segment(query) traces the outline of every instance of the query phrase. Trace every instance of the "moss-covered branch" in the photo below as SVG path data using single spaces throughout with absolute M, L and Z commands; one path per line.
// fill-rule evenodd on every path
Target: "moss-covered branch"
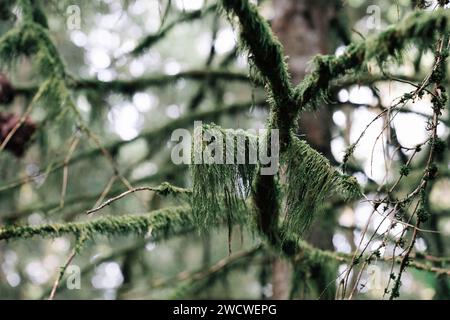
M 344 53 L 338 56 L 332 55 L 320 55 L 315 58 L 313 62 L 313 72 L 308 75 L 298 86 L 295 91 L 296 108 L 300 110 L 308 108 L 313 109 L 321 102 L 328 97 L 328 93 L 331 82 L 352 72 L 367 71 L 367 63 L 371 61 L 376 61 L 382 67 L 385 62 L 396 59 L 401 59 L 402 52 L 410 45 L 415 45 L 423 49 L 429 48 L 433 46 L 438 36 L 445 32 L 450 31 L 449 21 L 450 17 L 450 13 L 448 10 L 438 9 L 432 12 L 416 11 L 401 21 L 378 34 L 371 36 L 366 40 L 359 43 L 355 43 L 348 46 Z
M 319 55 L 313 61 L 313 71 L 293 90 L 289 80 L 289 75 L 281 45 L 272 32 L 268 24 L 259 14 L 256 7 L 247 1 L 222 0 L 223 5 L 227 12 L 232 13 L 238 17 L 241 27 L 241 36 L 243 44 L 247 47 L 251 54 L 251 60 L 266 81 L 278 110 L 279 114 L 275 113 L 275 119 L 279 128 L 289 130 L 295 128 L 296 124 L 294 120 L 300 111 L 307 109 L 314 109 L 318 104 L 328 97 L 328 92 L 332 81 L 355 71 L 366 71 L 368 61 L 376 61 L 381 65 L 391 59 L 400 59 L 403 50 L 412 44 L 416 45 L 422 48 L 428 48 L 432 46 L 440 33 L 450 30 L 449 25 L 450 11 L 439 9 L 432 12 L 416 11 L 397 24 L 376 35 L 370 37 L 366 40 L 349 46 L 344 53 L 338 56 L 332 55 Z
M 300 235 L 309 224 L 319 205 L 330 191 L 336 187 L 343 186 L 349 187 L 357 195 L 361 195 L 356 181 L 342 175 L 332 168 L 328 160 L 314 150 L 306 143 L 301 141 L 292 134 L 297 129 L 297 117 L 300 110 L 294 89 L 291 84 L 282 46 L 272 32 L 269 25 L 259 14 L 256 6 L 245 0 L 240 1 L 222 0 L 223 7 L 230 16 L 235 16 L 239 20 L 242 44 L 249 50 L 251 61 L 260 74 L 268 90 L 271 106 L 269 124 L 269 129 L 279 129 L 279 140 L 282 163 L 288 166 L 288 191 L 286 211 L 289 213 L 283 233 Z M 258 210 L 257 221 L 260 229 L 272 243 L 278 247 L 285 247 L 277 241 L 281 239 L 277 225 L 278 221 L 280 205 L 272 202 L 278 202 L 278 187 L 274 176 L 255 178 L 254 196 L 255 206 Z
M 60 224 L 48 224 L 36 226 L 6 226 L 0 227 L 0 240 L 25 239 L 37 236 L 44 238 L 50 238 L 57 237 L 69 234 L 78 237 L 82 235 L 88 238 L 91 238 L 97 235 L 112 236 L 133 234 L 144 235 L 150 232 L 167 232 L 194 225 L 190 207 L 186 206 L 179 207 L 167 208 L 154 211 L 150 213 L 142 215 L 111 216 L 89 221 Z
M 296 255 L 293 259 L 293 263 L 309 263 L 319 265 L 324 265 L 330 261 L 336 261 L 342 263 L 351 263 L 353 260 L 353 254 L 341 253 L 318 249 L 313 247 L 304 241 L 300 241 L 298 253 Z M 409 262 L 409 266 L 416 269 L 439 274 L 450 276 L 450 269 L 442 268 L 433 266 L 431 263 L 410 260 Z M 386 262 L 391 262 L 393 257 L 388 256 L 376 259 Z M 360 261 L 371 259 L 374 256 L 366 255 L 361 257 Z M 397 264 L 401 264 L 402 257 L 398 256 L 394 259 Z

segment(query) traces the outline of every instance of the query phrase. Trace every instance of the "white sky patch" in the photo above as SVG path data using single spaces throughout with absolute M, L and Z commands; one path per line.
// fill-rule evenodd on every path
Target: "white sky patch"
M 107 30 L 98 28 L 99 29 L 95 29 L 89 33 L 89 44 L 93 47 L 101 47 L 105 49 L 113 51 L 118 49 L 120 45 L 120 38 L 117 34 Z
M 350 227 L 354 226 L 354 212 L 351 207 L 346 207 L 342 212 L 339 218 L 339 224 L 343 226 Z
M 129 12 L 134 15 L 140 15 L 146 12 L 147 8 L 146 0 L 135 0 L 129 7 Z
M 383 106 L 388 107 L 394 103 L 398 102 L 398 98 L 404 93 L 409 92 L 416 89 L 416 88 L 408 84 L 398 82 L 394 81 L 387 81 L 389 82 L 384 82 L 377 84 L 377 87 L 380 91 L 380 99 Z
M 154 50 L 150 50 L 146 52 L 146 54 L 139 59 L 143 63 L 144 63 L 147 70 L 157 70 L 159 71 L 161 64 L 161 57 L 160 53 Z
M 105 51 L 104 49 L 96 48 L 93 49 L 88 51 L 87 56 L 88 60 L 88 64 L 89 62 L 93 68 L 98 69 L 105 69 L 109 67 L 111 63 L 111 60 L 109 56 Z
M 16 272 L 8 272 L 6 276 L 6 279 L 8 283 L 11 287 L 16 287 L 20 284 L 21 280 L 21 279 L 20 275 Z
M 45 283 L 49 280 L 50 276 L 50 274 L 49 273 L 41 262 L 37 260 L 33 260 L 27 264 L 25 270 L 30 280 L 35 284 L 41 285 Z
M 81 47 L 85 47 L 87 43 L 88 39 L 85 33 L 79 30 L 75 30 L 70 33 L 70 38 L 71 40 L 76 46 Z
M 111 81 L 115 79 L 117 75 L 115 71 L 106 69 L 107 70 L 99 70 L 99 73 L 98 71 L 97 76 L 98 80 L 105 82 L 107 82 Z
M 356 206 L 354 210 L 355 214 L 355 225 L 360 228 L 366 227 L 365 226 L 373 209 L 372 205 L 369 203 L 365 202 L 361 202 Z
M 353 103 L 357 104 L 372 105 L 376 104 L 377 100 L 375 96 L 373 94 L 371 89 L 367 87 L 363 86 L 353 86 L 350 90 L 348 100 Z
M 132 99 L 133 101 L 134 106 L 135 105 L 139 112 L 147 112 L 154 108 L 158 103 L 158 98 L 155 96 L 147 93 L 141 92 L 139 92 L 134 94 Z
M 428 135 L 425 128 L 426 124 L 426 118 L 413 114 L 402 113 L 398 113 L 393 120 L 393 124 L 396 130 L 398 140 L 403 146 L 408 147 L 413 147 L 420 143 L 422 143 L 427 139 Z
M 139 165 L 133 170 L 131 175 L 133 179 L 139 179 L 153 175 L 157 173 L 158 171 L 158 166 L 154 163 L 149 161 L 143 163 Z
M 218 32 L 217 39 L 215 43 L 215 48 L 218 54 L 224 54 L 231 51 L 235 46 L 236 44 L 236 37 L 234 32 L 233 29 L 227 27 L 227 28 L 222 29 Z
M 92 277 L 91 282 L 94 287 L 98 289 L 113 289 L 119 287 L 123 282 L 123 276 L 119 265 L 115 262 L 107 262 L 99 265 L 96 269 L 95 275 Z
M 170 105 L 166 108 L 166 115 L 170 118 L 175 119 L 180 117 L 181 113 L 181 109 L 178 105 L 174 104 Z
M 441 229 L 443 233 L 443 234 L 448 235 L 450 235 L 450 221 L 445 221 L 447 222 L 442 223 L 442 227 Z
M 196 49 L 199 55 L 204 58 L 208 56 L 211 45 L 211 35 L 207 33 L 203 33 L 199 35 L 198 35 L 196 39 Z M 217 48 L 218 43 L 216 40 L 215 47 Z
M 6 250 L 6 251 L 3 256 L 3 262 L 1 265 L 1 269 L 5 275 L 6 279 L 6 280 L 11 287 L 15 287 L 19 285 L 21 281 L 21 277 L 20 276 L 16 271 L 16 265 L 18 261 L 18 257 L 15 251 L 10 250 Z
M 100 28 L 107 29 L 115 28 L 119 28 L 125 25 L 128 20 L 127 14 L 122 12 L 122 11 L 119 7 L 118 11 L 113 9 L 114 12 L 107 14 L 97 14 L 95 18 L 96 25 Z
M 417 239 L 414 246 L 417 251 L 424 252 L 426 251 L 427 247 L 426 243 L 423 238 L 417 238 Z
M 146 251 L 153 251 L 156 247 L 156 243 L 151 241 L 147 243 L 145 247 Z
M 364 173 L 360 172 L 357 172 L 352 175 L 357 179 L 357 180 L 359 184 L 363 187 L 368 183 L 368 179 L 366 175 Z
M 57 269 L 60 265 L 60 261 L 56 255 L 54 254 L 49 254 L 43 258 L 43 264 L 47 270 L 52 270 Z
M 380 136 L 374 148 L 375 141 L 380 133 L 383 126 L 383 120 L 379 119 L 371 124 L 360 141 L 355 150 L 353 155 L 359 160 L 363 162 L 363 167 L 367 175 L 379 182 L 385 177 L 385 164 L 382 144 L 383 140 Z M 376 113 L 372 112 L 363 106 L 354 111 L 354 119 L 350 134 L 350 139 L 352 143 L 356 141 L 369 123 L 376 117 Z M 372 159 L 372 154 L 373 156 L 373 162 Z
M 136 40 L 134 39 L 126 39 L 128 40 L 124 40 L 122 44 L 118 50 L 114 53 L 114 57 L 117 57 L 115 58 L 122 56 L 122 55 L 131 51 L 135 48 L 136 44 Z M 127 62 L 124 58 L 124 64 Z
M 130 74 L 134 77 L 138 77 L 144 74 L 145 70 L 145 66 L 142 62 L 137 59 L 131 62 L 129 66 L 129 70 Z
M 160 21 L 159 23 L 158 19 L 154 19 L 150 18 L 151 19 L 146 19 L 144 27 L 146 32 L 151 33 L 156 33 L 158 30 L 160 26 Z
M 332 117 L 335 124 L 339 126 L 344 127 L 346 124 L 346 118 L 347 118 L 344 112 L 340 110 L 334 112 Z
M 164 70 L 165 74 L 170 75 L 174 75 L 180 72 L 181 68 L 180 64 L 177 61 L 173 60 L 168 60 L 164 65 Z
M 57 238 L 52 241 L 51 246 L 52 250 L 53 250 L 58 253 L 62 253 L 67 252 L 70 248 L 70 240 L 69 242 L 66 238 L 60 237 L 61 238 Z
M 45 222 L 44 218 L 38 213 L 34 213 L 30 215 L 27 220 L 28 220 L 28 224 L 33 225 L 37 225 L 41 224 Z
M 413 111 L 418 112 L 422 114 L 429 115 L 431 116 L 433 114 L 432 105 L 430 100 L 427 96 L 419 100 L 417 100 L 413 103 L 407 105 L 408 109 L 412 110 Z
M 3 260 L 4 260 L 6 264 L 10 265 L 15 265 L 18 261 L 18 257 L 16 252 L 12 250 L 6 250 L 3 255 Z M 6 265 L 4 264 L 2 264 L 2 268 L 3 267 Z
M 133 25 L 128 26 L 126 32 L 127 35 L 132 38 L 139 39 L 143 37 L 144 35 L 142 28 L 135 24 L 131 24 Z
M 176 5 L 179 10 L 183 10 L 190 11 L 197 10 L 201 9 L 204 3 L 204 0 L 177 0 L 175 3 Z
M 351 251 L 351 247 L 348 241 L 344 235 L 340 233 L 334 233 L 332 241 L 334 246 L 337 252 L 350 253 Z
M 118 134 L 123 140 L 131 140 L 137 136 L 142 128 L 143 120 L 140 116 L 138 110 L 131 104 L 127 103 L 113 108 L 108 114 L 108 119 L 114 132 Z
M 85 95 L 81 95 L 77 97 L 76 104 L 77 108 L 81 111 L 86 113 L 90 112 L 91 108 L 91 106 Z
M 343 103 L 348 102 L 349 98 L 349 93 L 347 89 L 341 89 L 338 93 L 338 98 L 339 102 Z
M 404 225 L 397 223 L 389 232 L 392 237 L 396 238 L 400 238 L 401 235 L 403 230 L 404 230 Z
M 340 46 L 336 48 L 335 53 L 336 56 L 340 56 L 345 52 L 346 48 L 346 46 Z
M 378 228 L 377 232 L 378 234 L 382 234 L 388 230 L 391 224 L 391 219 L 388 217 L 385 218 L 385 214 L 389 213 L 389 209 L 386 213 L 381 214 L 382 212 L 382 208 L 380 207 L 376 213 L 375 211 L 372 221 L 372 229 L 375 230 Z
M 346 145 L 344 139 L 341 137 L 337 137 L 333 139 L 332 139 L 330 145 L 331 143 L 331 149 L 332 153 L 336 160 L 341 161 L 343 161 L 343 158 L 345 154 Z

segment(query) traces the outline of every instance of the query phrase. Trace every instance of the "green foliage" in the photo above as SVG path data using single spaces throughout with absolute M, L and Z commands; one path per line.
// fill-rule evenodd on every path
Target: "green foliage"
M 411 14 L 402 21 L 395 25 L 390 27 L 379 34 L 375 35 L 360 43 L 354 43 L 348 46 L 344 53 L 338 56 L 330 55 L 317 56 L 313 62 L 313 72 L 308 75 L 296 88 L 295 97 L 297 104 L 303 108 L 314 109 L 325 99 L 329 98 L 329 88 L 331 81 L 340 77 L 344 76 L 348 73 L 364 71 L 369 61 L 374 60 L 382 67 L 384 63 L 393 58 L 400 61 L 402 53 L 409 45 L 414 44 L 421 50 L 427 49 L 434 45 L 438 35 L 435 30 L 443 32 L 449 29 L 448 22 L 449 14 L 447 10 L 438 9 L 431 13 L 418 11 Z
M 411 170 L 411 168 L 407 165 L 402 165 L 400 168 L 400 175 L 404 176 L 408 176 Z
M 239 2 L 228 0 L 223 0 L 222 4 L 227 13 L 232 13 L 236 15 L 241 25 L 241 43 L 249 52 L 251 61 L 260 74 L 267 87 L 271 109 L 269 128 L 276 128 L 280 130 L 280 150 L 285 163 L 287 163 L 286 200 L 286 219 L 282 228 L 283 237 L 293 234 L 301 235 L 309 225 L 320 204 L 334 187 L 340 186 L 347 196 L 351 197 L 361 195 L 356 180 L 343 179 L 331 166 L 328 160 L 318 154 L 308 144 L 297 139 L 291 134 L 297 126 L 297 114 L 306 104 L 307 99 L 318 99 L 318 95 L 323 97 L 331 79 L 328 75 L 334 72 L 334 57 L 320 57 L 316 59 L 316 69 L 312 75 L 306 79 L 298 89 L 294 90 L 291 85 L 289 74 L 282 47 L 272 32 L 267 22 L 259 15 L 257 7 L 246 1 Z M 278 229 L 278 212 L 279 206 L 275 204 L 268 204 L 269 201 L 278 201 L 274 177 L 261 177 L 256 180 L 254 197 L 255 205 L 258 210 L 257 222 L 260 229 L 272 243 L 278 246 L 277 241 L 281 239 L 276 233 Z M 348 65 L 356 59 L 354 57 L 345 61 Z M 326 77 L 321 77 L 323 71 Z
M 355 178 L 341 174 L 332 167 L 327 159 L 314 150 L 305 142 L 295 137 L 292 137 L 290 147 L 282 157 L 282 162 L 286 164 L 286 204 L 285 213 L 286 217 L 283 226 L 283 232 L 289 236 L 294 235 L 300 236 L 307 230 L 314 217 L 320 210 L 327 196 L 335 192 L 345 199 L 357 199 L 361 197 L 361 191 Z
M 334 256 L 312 247 L 305 242 L 300 241 L 299 248 L 299 253 L 292 260 L 294 268 L 293 273 L 292 285 L 290 293 L 290 299 L 297 299 L 303 290 L 312 289 L 311 287 L 306 288 L 304 287 L 311 283 L 309 278 L 317 279 L 320 287 L 316 289 L 319 298 L 332 299 L 334 298 L 333 284 L 336 280 L 335 275 L 335 271 L 337 267 L 337 262 L 342 258 L 338 255 Z M 325 291 L 321 291 L 326 287 Z
M 45 28 L 38 24 L 33 22 L 26 21 L 19 26 L 9 31 L 0 38 L 0 66 L 5 67 L 9 67 L 13 65 L 21 55 L 30 57 L 34 57 L 34 65 L 38 68 L 37 73 L 45 78 L 52 76 L 64 78 L 65 76 L 64 65 Z
M 219 219 L 231 219 L 242 222 L 249 218 L 241 214 L 247 210 L 246 200 L 249 195 L 258 164 L 249 164 L 248 157 L 248 150 L 258 150 L 258 137 L 241 130 L 225 130 L 213 124 L 195 128 L 193 145 L 191 172 L 193 184 L 192 206 L 194 215 L 199 225 L 206 228 L 213 222 Z M 230 146 L 233 142 L 233 150 L 228 150 L 233 153 L 227 157 L 226 145 Z M 223 154 L 216 154 L 214 149 L 215 145 Z M 237 155 L 245 155 L 245 159 L 239 159 Z M 201 159 L 200 163 L 196 163 L 196 158 Z M 222 161 L 214 161 L 220 157 Z M 205 135 L 211 135 L 205 139 Z
M 33 2 L 22 0 L 20 3 L 22 9 L 23 21 L 17 27 L 12 29 L 0 38 L 0 67 L 5 67 L 10 68 L 17 64 L 19 58 L 22 56 L 32 57 L 38 76 L 43 78 L 44 80 L 34 97 L 32 103 L 42 101 L 48 112 L 47 116 L 53 119 L 69 108 L 76 109 L 66 83 L 67 78 L 64 64 L 48 33 L 46 19 L 39 6 Z

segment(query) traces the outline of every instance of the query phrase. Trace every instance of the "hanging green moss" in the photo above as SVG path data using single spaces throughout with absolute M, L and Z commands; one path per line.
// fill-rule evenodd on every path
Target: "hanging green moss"
M 258 150 L 258 137 L 241 130 L 225 130 L 213 124 L 200 126 L 195 129 L 193 142 L 191 171 L 193 183 L 193 190 L 192 201 L 193 213 L 199 225 L 203 227 L 208 227 L 210 223 L 224 218 L 242 222 L 246 219 L 241 213 L 247 209 L 246 200 L 250 193 L 252 184 L 257 168 L 257 162 L 250 163 L 250 157 L 249 150 Z M 225 146 L 233 143 L 233 148 L 228 149 L 228 154 Z M 239 154 L 245 156 L 239 159 Z
M 285 218 L 282 229 L 285 236 L 295 235 L 300 236 L 307 230 L 313 220 L 314 216 L 319 212 L 327 196 L 330 196 L 333 192 L 337 192 L 345 198 L 350 199 L 360 198 L 361 194 L 356 178 L 345 176 L 332 167 L 327 159 L 308 146 L 308 144 L 296 137 L 292 137 L 290 147 L 282 157 L 282 163 L 286 165 L 286 189 Z
M 312 101 L 326 100 L 329 83 L 335 74 L 343 72 L 365 54 L 362 46 L 350 46 L 348 50 L 351 54 L 341 57 L 339 61 L 333 56 L 318 57 L 315 61 L 316 68 L 312 74 L 306 78 L 300 87 L 294 90 L 291 85 L 282 46 L 273 34 L 268 24 L 259 14 L 256 6 L 246 1 L 240 1 L 222 0 L 222 5 L 228 14 L 234 14 L 240 23 L 241 43 L 249 52 L 253 70 L 257 70 L 267 88 L 271 110 L 269 127 L 280 129 L 280 150 L 283 158 L 288 168 L 286 186 L 286 219 L 282 228 L 285 238 L 290 233 L 299 234 L 308 227 L 325 197 L 336 187 L 341 187 L 344 194 L 349 195 L 360 194 L 358 185 L 356 181 L 347 179 L 332 168 L 328 160 L 318 154 L 305 142 L 299 140 L 291 135 L 297 126 L 297 114 Z M 273 245 L 278 246 L 279 234 L 278 224 L 279 210 L 276 182 L 273 176 L 261 177 L 256 180 L 253 198 L 258 212 L 257 223 L 259 228 L 267 237 Z

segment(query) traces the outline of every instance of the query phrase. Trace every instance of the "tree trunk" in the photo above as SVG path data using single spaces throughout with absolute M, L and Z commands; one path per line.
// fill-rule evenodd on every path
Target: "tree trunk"
M 329 53 L 331 49 L 329 33 L 330 25 L 336 14 L 336 1 L 304 0 L 273 0 L 275 14 L 273 20 L 272 28 L 284 47 L 285 53 L 288 57 L 288 63 L 293 84 L 298 84 L 305 76 L 308 71 L 309 62 L 315 55 Z M 299 123 L 300 132 L 310 145 L 328 158 L 332 157 L 330 145 L 331 137 L 332 113 L 329 108 L 324 107 L 313 113 L 302 113 Z M 287 261 L 276 259 L 273 263 L 272 275 L 273 299 L 288 299 L 292 271 Z M 332 231 L 316 223 L 312 227 L 309 239 L 313 245 L 325 249 L 332 249 Z

